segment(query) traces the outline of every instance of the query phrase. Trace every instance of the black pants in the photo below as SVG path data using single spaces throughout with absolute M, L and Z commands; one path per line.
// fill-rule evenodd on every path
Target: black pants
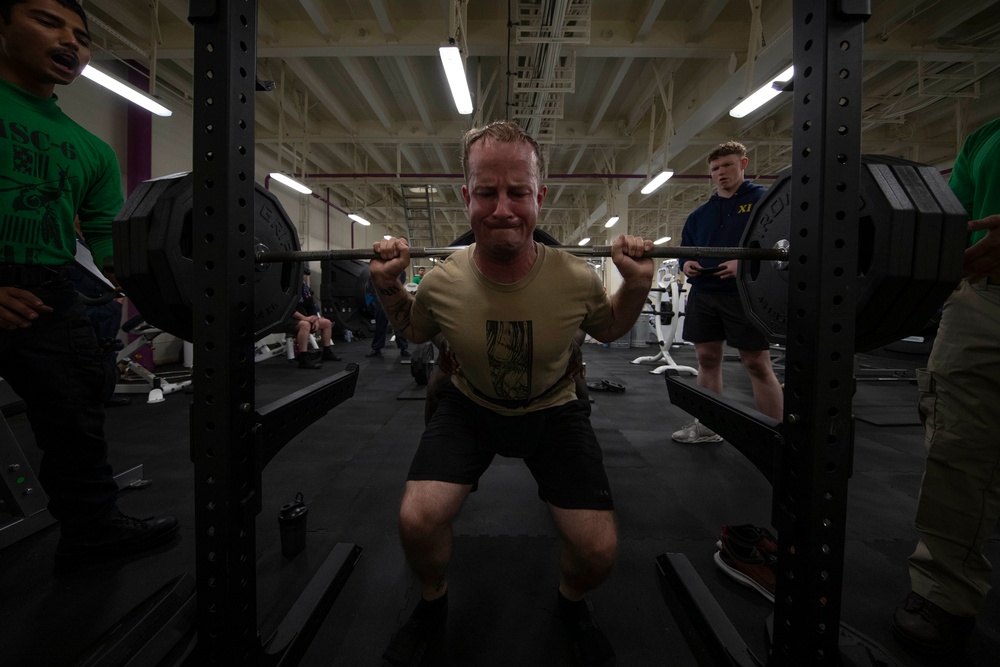
M 104 397 L 107 387 L 115 381 L 112 372 L 105 363 L 91 322 L 71 282 L 63 277 L 37 285 L 15 285 L 33 292 L 46 304 L 54 308 L 53 313 L 41 314 L 28 328 L 11 331 L 0 329 L 0 375 L 25 402 L 27 417 L 43 455 L 38 477 L 50 499 L 49 511 L 67 527 L 79 526 L 105 517 L 116 510 L 117 487 L 108 458 L 108 447 L 104 434 Z

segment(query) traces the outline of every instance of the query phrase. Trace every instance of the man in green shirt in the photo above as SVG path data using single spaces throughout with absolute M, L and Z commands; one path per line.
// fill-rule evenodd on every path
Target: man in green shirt
M 99 267 L 112 252 L 111 222 L 123 202 L 118 160 L 110 147 L 66 116 L 59 108 L 53 88 L 73 82 L 90 60 L 90 40 L 85 13 L 75 0 L 0 0 L 0 241 L 0 375 L 26 403 L 27 416 L 43 455 L 38 476 L 49 498 L 49 512 L 61 522 L 61 536 L 56 555 L 59 562 L 70 562 L 135 553 L 167 542 L 178 532 L 175 517 L 136 519 L 122 514 L 117 505 L 117 488 L 107 456 L 108 447 L 104 434 L 103 390 L 116 379 L 103 362 L 96 335 L 65 267 L 75 259 L 75 217 Z
M 955 162 L 949 184 L 971 216 L 969 246 L 965 252 L 964 279 L 944 304 L 941 321 L 926 369 L 917 370 L 921 417 L 925 426 L 926 468 L 921 485 L 916 520 L 919 541 L 908 562 L 912 590 L 891 619 L 898 639 L 922 652 L 953 653 L 953 662 L 959 659 L 959 646 L 974 626 L 974 616 L 982 609 L 991 586 L 991 566 L 984 554 L 984 545 L 996 527 L 1000 513 L 1000 355 L 1000 119 L 992 120 L 968 136 Z

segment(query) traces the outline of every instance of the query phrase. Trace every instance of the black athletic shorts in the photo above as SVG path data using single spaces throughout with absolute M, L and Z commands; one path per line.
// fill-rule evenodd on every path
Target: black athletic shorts
M 589 419 L 591 410 L 589 401 L 575 400 L 563 405 L 517 416 L 503 416 L 470 400 L 451 384 L 447 382 L 438 394 L 439 404 L 422 436 L 408 474 L 407 480 L 431 480 L 476 485 L 496 455 L 523 459 L 538 484 L 539 498 L 555 506 L 566 509 L 613 510 L 613 504 L 609 482 L 603 464 L 603 455 Z
M 750 322 L 744 310 L 739 294 L 731 292 L 706 292 L 694 288 L 688 295 L 685 307 L 683 337 L 687 341 L 693 343 L 703 343 L 725 341 L 729 346 L 738 350 L 755 351 L 769 350 L 770 346 L 768 340 Z

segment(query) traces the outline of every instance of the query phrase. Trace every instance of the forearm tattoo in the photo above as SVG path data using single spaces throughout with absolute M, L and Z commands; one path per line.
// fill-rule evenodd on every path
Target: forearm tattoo
M 393 305 L 386 311 L 388 317 L 393 324 L 393 327 L 398 330 L 405 330 L 409 328 L 411 324 L 410 313 L 412 302 L 408 297 Z

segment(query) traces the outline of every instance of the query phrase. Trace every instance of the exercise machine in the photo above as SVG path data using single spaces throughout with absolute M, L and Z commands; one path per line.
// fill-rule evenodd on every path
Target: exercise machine
M 122 324 L 122 331 L 137 338 L 118 352 L 118 361 L 120 379 L 115 389 L 115 394 L 147 393 L 147 403 L 158 403 L 165 400 L 165 396 L 185 389 L 191 385 L 191 371 L 193 352 L 191 343 L 183 341 L 184 370 L 154 372 L 145 367 L 140 361 L 140 350 L 144 345 L 151 353 L 155 348 L 152 341 L 164 331 L 144 321 L 140 314 Z
M 678 334 L 684 315 L 684 307 L 689 289 L 688 283 L 680 281 L 678 268 L 679 262 L 675 259 L 669 259 L 662 262 L 657 271 L 657 287 L 651 289 L 647 298 L 651 307 L 651 311 L 643 311 L 640 316 L 651 314 L 659 350 L 656 355 L 642 356 L 632 359 L 631 364 L 641 364 L 665 362 L 648 372 L 659 375 L 669 371 L 697 375 L 697 368 L 679 365 L 671 357 L 670 350 L 679 338 Z

